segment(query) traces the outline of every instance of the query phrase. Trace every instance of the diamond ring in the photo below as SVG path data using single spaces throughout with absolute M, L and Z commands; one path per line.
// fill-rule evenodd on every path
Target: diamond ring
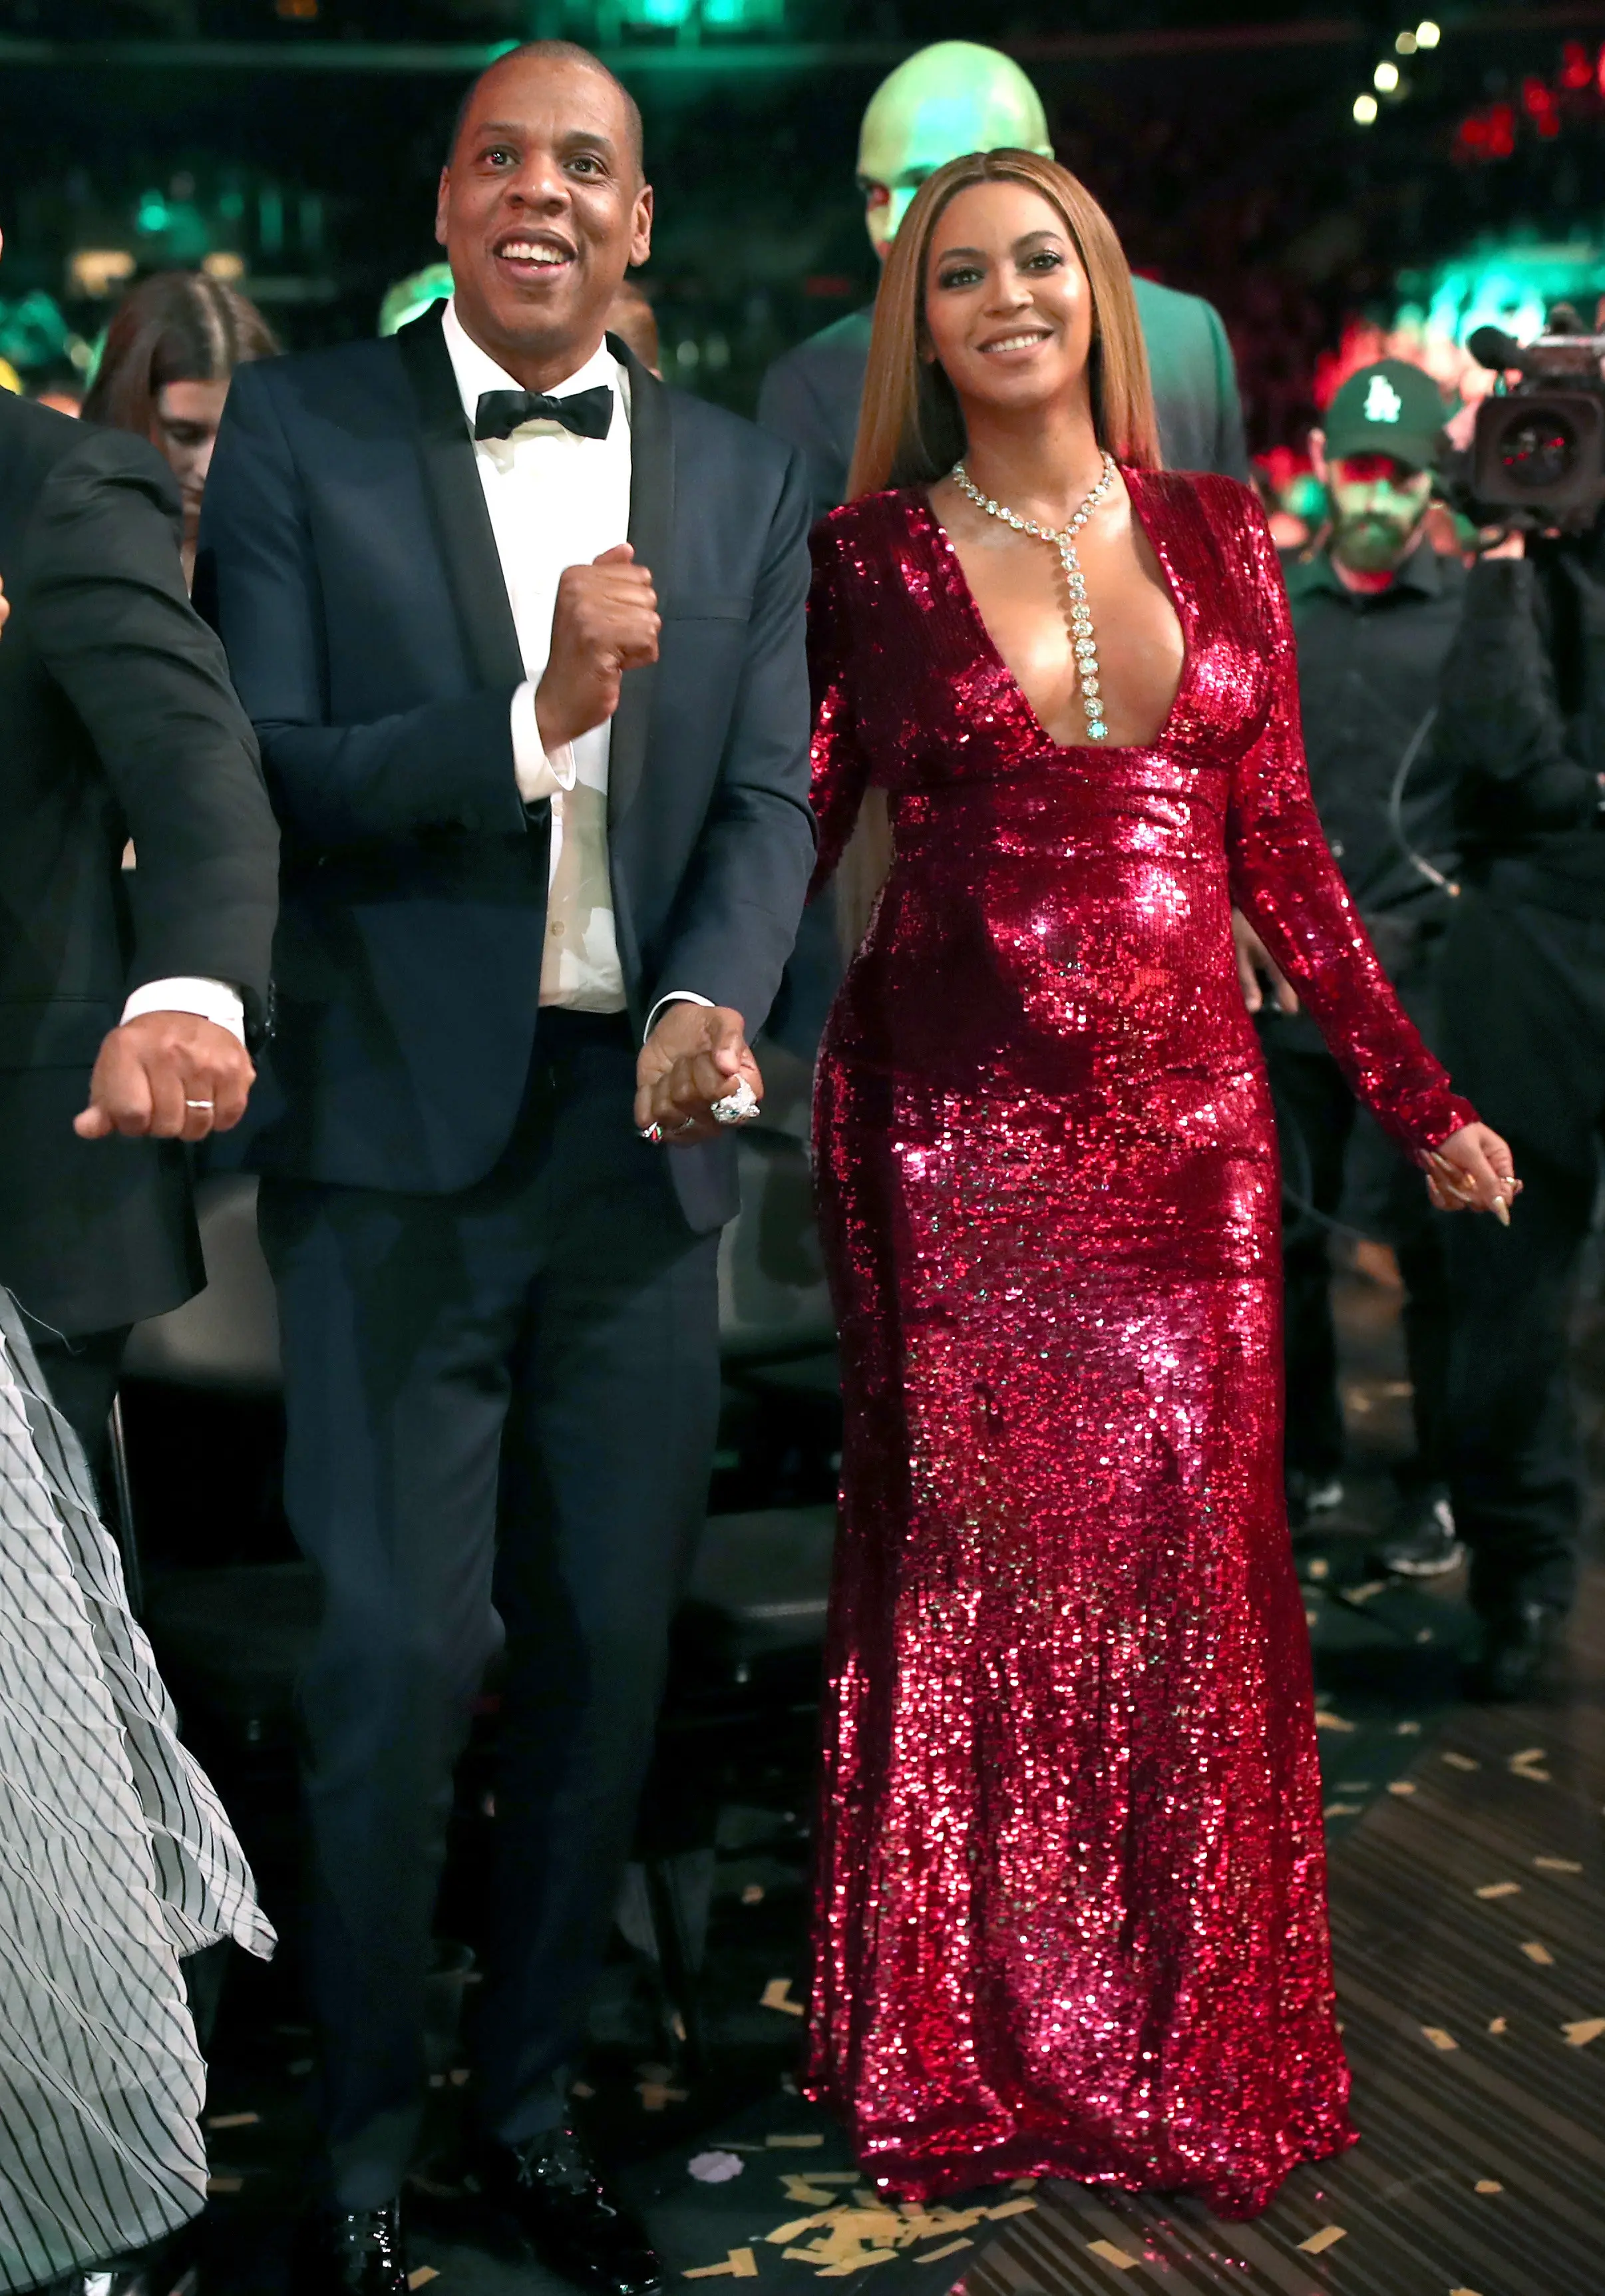
M 711 1112 L 716 1121 L 725 1126 L 739 1126 L 750 1122 L 760 1111 L 761 1103 L 745 1078 L 738 1079 L 734 1087 L 728 1095 L 711 1104 Z

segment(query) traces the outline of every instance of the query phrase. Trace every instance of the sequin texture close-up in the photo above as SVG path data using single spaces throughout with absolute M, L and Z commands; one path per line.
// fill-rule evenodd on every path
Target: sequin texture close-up
M 815 795 L 828 876 L 871 783 L 888 791 L 897 858 L 827 1030 L 815 1105 L 822 1220 L 842 1332 L 847 1430 L 831 1650 L 809 2088 L 847 2120 L 864 2163 L 888 2190 L 924 2197 L 1028 2173 L 1193 2194 L 1230 2217 L 1260 2210 L 1290 2168 L 1350 2143 L 1347 2070 L 1335 2026 L 1309 1649 L 1283 1504 L 1278 1167 L 1264 1063 L 1236 976 L 1229 910 L 1244 909 L 1386 1130 L 1418 1155 L 1473 1118 L 1403 1017 L 1347 900 L 1307 794 L 1286 602 L 1273 548 L 1253 496 L 1232 481 L 1124 474 L 1177 604 L 1187 650 L 1179 693 L 1153 744 L 1061 747 L 1048 737 L 988 638 L 948 540 L 921 493 L 882 494 L 835 513 L 817 529 L 810 634 L 816 686 Z

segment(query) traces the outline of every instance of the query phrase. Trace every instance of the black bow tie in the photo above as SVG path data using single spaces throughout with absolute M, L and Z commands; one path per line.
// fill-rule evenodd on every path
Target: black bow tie
M 478 399 L 474 431 L 476 440 L 506 438 L 521 426 L 537 421 L 553 421 L 578 436 L 601 439 L 608 435 L 613 409 L 613 390 L 604 384 L 561 398 L 516 390 L 500 390 L 482 393 Z

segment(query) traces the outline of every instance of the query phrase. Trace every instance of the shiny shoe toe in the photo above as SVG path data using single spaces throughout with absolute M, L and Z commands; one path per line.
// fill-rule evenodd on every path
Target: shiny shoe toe
M 660 2296 L 669 2284 L 667 2269 L 653 2250 L 643 2224 L 607 2186 L 575 2132 L 564 2127 L 518 2146 L 487 2142 L 477 2154 L 471 2186 L 532 2259 L 597 2296 Z
M 297 2243 L 293 2284 L 295 2296 L 405 2296 L 409 2286 L 397 2205 L 379 2210 L 354 2211 L 320 2211 L 304 2219 Z

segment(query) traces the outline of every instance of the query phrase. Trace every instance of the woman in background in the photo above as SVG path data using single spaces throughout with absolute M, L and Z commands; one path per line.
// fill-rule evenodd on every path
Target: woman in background
M 1195 2194 L 1231 2217 L 1259 2211 L 1291 2166 L 1348 2144 L 1347 2076 L 1334 2019 L 1311 1668 L 1282 1497 L 1278 1170 L 1264 1063 L 1238 987 L 1229 912 L 1235 898 L 1315 1017 L 1363 1102 L 1451 1204 L 1509 1210 L 1510 1152 L 1457 1097 L 1392 997 L 1323 842 L 1306 787 L 1286 603 L 1274 549 L 1255 496 L 1232 480 L 1160 474 L 1143 347 L 1126 262 L 1109 221 L 1072 176 L 1028 152 L 957 160 L 924 184 L 894 244 L 878 299 L 851 501 L 817 527 L 811 626 L 822 881 L 864 815 L 855 865 L 890 841 L 889 871 L 825 1032 L 815 1108 L 823 1235 L 842 1331 L 846 1447 L 831 1634 L 809 2089 L 840 2112 L 879 2183 L 919 2199 L 1026 2173 Z
M 205 273 L 168 272 L 147 278 L 127 294 L 110 324 L 97 368 L 82 408 L 83 417 L 148 438 L 168 461 L 182 491 L 184 515 L 183 555 L 186 581 L 192 581 L 203 491 L 232 375 L 239 365 L 275 355 L 280 347 L 259 311 L 244 296 Z

